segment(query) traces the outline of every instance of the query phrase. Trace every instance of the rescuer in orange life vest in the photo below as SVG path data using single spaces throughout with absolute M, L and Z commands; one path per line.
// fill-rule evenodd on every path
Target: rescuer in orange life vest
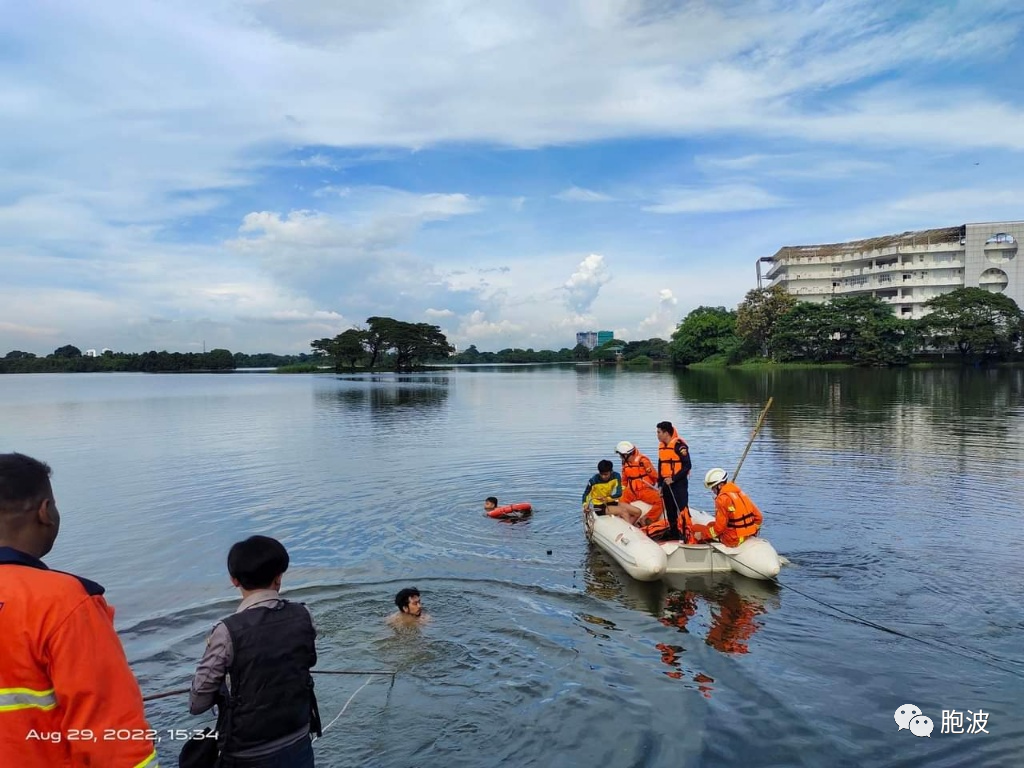
M 622 461 L 622 481 L 624 489 L 619 504 L 607 509 L 608 513 L 622 517 L 632 524 L 637 525 L 649 536 L 654 537 L 659 536 L 669 529 L 668 523 L 665 517 L 662 499 L 657 487 L 658 475 L 651 460 L 644 455 L 629 441 L 621 441 L 615 448 Z M 652 508 L 646 514 L 638 507 L 633 505 L 633 501 L 643 501 Z
M 59 532 L 60 516 L 49 479 L 49 465 L 19 453 L 0 454 L 0 764 L 14 768 L 45 768 L 91 766 L 106 768 L 158 768 L 153 731 L 146 722 L 141 694 L 113 625 L 113 610 L 102 597 L 104 589 L 93 581 L 50 569 L 39 559 L 51 550 Z
M 714 521 L 706 526 L 694 525 L 694 536 L 697 540 L 708 539 L 718 540 L 723 544 L 730 547 L 737 547 L 747 538 L 757 534 L 763 521 L 763 514 L 744 492 L 736 485 L 728 481 L 727 472 L 720 468 L 713 468 L 706 473 L 704 484 L 715 496 L 716 515 Z
M 688 479 L 692 466 L 688 445 L 679 435 L 670 421 L 661 421 L 656 426 L 656 431 L 659 442 L 659 457 L 658 464 L 659 484 L 663 500 L 668 528 L 665 538 L 670 539 L 679 539 L 689 535 L 691 527 L 688 506 Z

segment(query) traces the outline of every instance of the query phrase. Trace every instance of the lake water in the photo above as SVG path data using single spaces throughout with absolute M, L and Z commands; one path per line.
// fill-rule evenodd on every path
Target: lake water
M 292 555 L 285 592 L 309 605 L 320 628 L 320 669 L 397 671 L 396 679 L 318 675 L 318 694 L 325 723 L 347 708 L 315 746 L 319 766 L 1004 766 L 1024 763 L 1024 583 L 1021 526 L 1024 491 L 1024 370 L 841 370 L 659 373 L 568 366 L 471 368 L 409 376 L 155 375 L 41 375 L 0 377 L 0 450 L 19 450 L 51 463 L 64 523 L 49 564 L 103 582 L 128 654 L 145 694 L 187 686 L 211 625 L 237 604 L 224 565 L 230 543 L 256 532 L 280 537 Z M 780 573 L 781 588 L 736 577 L 636 584 L 584 542 L 579 496 L 595 465 L 623 438 L 656 455 L 655 423 L 671 419 L 692 447 L 692 506 L 712 506 L 700 479 L 714 465 L 733 470 L 769 395 L 775 402 L 739 476 L 740 484 L 766 513 L 764 535 L 793 562 Z M 433 621 L 418 631 L 397 634 L 384 624 L 395 591 L 415 584 Z M 148 711 L 155 729 L 202 727 L 210 718 L 188 716 L 186 696 L 153 701 Z M 533 518 L 513 525 L 485 518 L 480 510 L 487 495 L 534 504 Z M 927 739 L 897 728 L 893 712 L 909 702 L 934 720 Z M 161 761 L 175 765 L 175 744 L 162 742 Z M 894 629 L 914 639 L 888 633 L 859 619 Z

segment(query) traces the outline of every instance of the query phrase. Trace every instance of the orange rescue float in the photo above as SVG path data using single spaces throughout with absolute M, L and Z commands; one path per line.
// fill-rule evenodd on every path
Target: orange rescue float
M 529 503 L 517 503 L 515 504 L 505 505 L 497 507 L 485 513 L 488 517 L 504 519 L 511 518 L 519 518 L 532 513 L 532 505 Z

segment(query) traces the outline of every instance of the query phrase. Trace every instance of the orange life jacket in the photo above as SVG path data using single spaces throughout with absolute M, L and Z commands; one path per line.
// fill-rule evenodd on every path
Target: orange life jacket
M 641 498 L 642 492 L 651 490 L 650 486 L 657 482 L 658 476 L 651 461 L 637 449 L 623 462 L 622 477 L 623 485 L 633 493 L 634 497 Z
M 762 513 L 744 492 L 735 483 L 727 482 L 721 486 L 715 499 L 716 511 L 716 520 L 707 527 L 711 537 L 720 539 L 725 546 L 737 546 L 748 537 L 757 533 L 763 521 Z
M 113 625 L 113 610 L 105 601 L 99 584 L 49 569 L 36 558 L 8 547 L 0 547 L 0 635 L 3 639 L 0 666 L 0 762 L 21 768 L 53 768 L 57 766 L 102 766 L 106 768 L 140 768 L 157 764 L 154 744 L 157 734 L 146 722 L 141 694 Z
M 680 457 L 677 451 L 677 446 L 681 445 L 688 450 L 688 446 L 685 440 L 680 437 L 674 428 L 672 436 L 667 444 L 659 444 L 659 458 L 658 467 L 660 479 L 672 477 L 682 469 L 682 463 Z M 689 477 L 689 470 L 686 477 Z

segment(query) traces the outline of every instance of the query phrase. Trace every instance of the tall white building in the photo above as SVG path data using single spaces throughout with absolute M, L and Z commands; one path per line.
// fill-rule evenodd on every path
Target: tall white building
M 782 247 L 771 259 L 761 259 L 772 263 L 766 274 L 770 285 L 780 285 L 799 300 L 823 303 L 835 297 L 854 295 L 874 295 L 891 305 L 895 314 L 905 318 L 917 318 L 926 314 L 923 304 L 929 299 L 962 287 L 977 287 L 1006 294 L 1024 308 L 1024 268 L 1017 248 L 1024 235 L 1024 221 L 969 224 L 941 229 L 924 230 L 835 244 Z

